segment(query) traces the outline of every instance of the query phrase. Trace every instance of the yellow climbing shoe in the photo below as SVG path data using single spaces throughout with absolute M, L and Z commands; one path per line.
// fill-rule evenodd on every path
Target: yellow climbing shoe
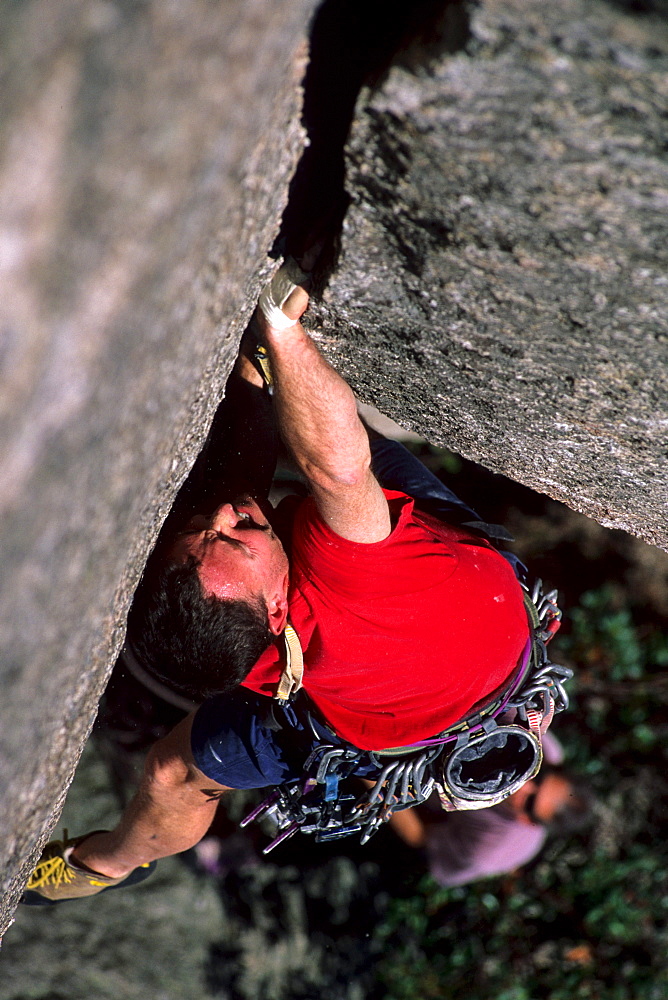
M 68 831 L 64 830 L 63 841 L 54 840 L 47 844 L 29 880 L 21 902 L 28 905 L 49 905 L 64 901 L 92 896 L 108 890 L 142 881 L 150 875 L 157 864 L 154 862 L 141 866 L 126 876 L 118 878 L 111 878 L 78 866 L 70 860 L 71 855 L 77 845 L 94 833 L 106 831 L 95 831 L 77 838 L 68 838 Z

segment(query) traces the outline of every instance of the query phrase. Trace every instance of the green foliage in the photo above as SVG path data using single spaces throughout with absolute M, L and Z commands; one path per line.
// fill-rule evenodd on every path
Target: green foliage
M 538 860 L 521 872 L 460 888 L 442 889 L 428 876 L 405 888 L 404 895 L 391 901 L 377 931 L 382 989 L 386 1000 L 421 998 L 481 1000 L 630 1000 L 664 1000 L 668 993 L 668 865 L 666 789 L 666 691 L 660 669 L 668 660 L 668 640 L 657 631 L 637 627 L 629 610 L 619 606 L 613 587 L 583 594 L 581 603 L 568 614 L 554 659 L 568 659 L 577 669 L 573 711 L 554 727 L 565 743 L 569 770 L 585 777 L 596 793 L 595 819 L 590 830 L 567 839 L 552 838 Z
M 656 627 L 637 627 L 629 609 L 620 606 L 614 587 L 608 585 L 583 594 L 579 605 L 567 615 L 565 635 L 555 644 L 558 652 L 557 659 L 564 657 L 576 665 L 576 675 L 572 687 L 574 704 L 584 716 L 589 750 L 581 746 L 576 759 L 585 761 L 584 768 L 589 776 L 600 772 L 602 758 L 621 766 L 630 766 L 633 760 L 654 756 L 662 747 L 668 734 L 665 707 L 668 689 L 662 668 L 668 661 L 668 637 Z M 597 753 L 591 754 L 592 744 Z
M 668 665 L 668 638 L 657 631 L 643 637 L 634 623 L 629 607 L 620 606 L 613 585 L 607 584 L 598 590 L 585 592 L 581 597 L 580 605 L 572 610 L 568 616 L 571 628 L 570 635 L 559 643 L 568 656 L 583 667 L 592 666 L 599 670 L 611 681 L 639 680 L 651 667 Z

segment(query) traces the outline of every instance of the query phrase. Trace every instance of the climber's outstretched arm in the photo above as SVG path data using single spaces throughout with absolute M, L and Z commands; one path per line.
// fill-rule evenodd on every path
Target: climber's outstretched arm
M 274 380 L 274 397 L 279 428 L 297 463 L 308 480 L 321 516 L 337 534 L 353 541 L 369 543 L 384 539 L 391 531 L 390 514 L 385 496 L 370 470 L 370 452 L 367 434 L 358 417 L 354 395 L 347 384 L 323 357 L 298 320 L 308 305 L 308 294 L 298 286 L 282 307 L 286 316 L 296 321 L 283 329 L 274 328 L 259 310 L 256 315 L 268 352 Z

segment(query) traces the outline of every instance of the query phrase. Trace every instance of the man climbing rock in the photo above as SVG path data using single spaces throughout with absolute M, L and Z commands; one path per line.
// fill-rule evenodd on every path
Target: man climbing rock
M 320 839 L 369 827 L 368 835 L 394 811 L 424 800 L 435 785 L 433 765 L 447 744 L 448 763 L 435 782 L 445 808 L 479 808 L 502 800 L 539 769 L 541 732 L 564 700 L 557 673 L 544 655 L 544 643 L 559 617 L 552 595 L 527 597 L 508 559 L 490 541 L 495 532 L 422 468 L 405 467 L 385 441 L 374 446 L 384 482 L 416 483 L 412 495 L 381 487 L 371 468 L 371 449 L 350 388 L 324 359 L 298 320 L 308 305 L 308 295 L 283 270 L 261 298 L 257 319 L 271 372 L 274 404 L 280 433 L 307 482 L 311 496 L 284 502 L 275 514 L 262 498 L 245 492 L 193 516 L 162 549 L 158 574 L 150 575 L 131 622 L 135 646 L 150 668 L 167 658 L 189 692 L 204 703 L 150 750 L 139 790 L 116 828 L 49 845 L 29 884 L 26 902 L 56 901 L 99 892 L 140 879 L 156 859 L 188 849 L 205 836 L 220 797 L 228 790 L 281 786 L 272 804 L 282 839 L 299 827 L 316 829 Z M 373 789 L 362 803 L 346 807 L 338 782 L 351 776 L 369 779 Z M 261 379 L 246 357 L 238 370 L 251 383 Z M 481 760 L 494 763 L 480 779 Z M 512 722 L 519 706 L 523 725 Z

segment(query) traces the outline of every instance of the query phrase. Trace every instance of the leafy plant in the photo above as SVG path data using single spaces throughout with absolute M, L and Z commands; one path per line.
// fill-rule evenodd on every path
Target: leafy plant
M 654 667 L 668 665 L 668 638 L 657 631 L 643 637 L 635 623 L 628 607 L 620 606 L 619 597 L 610 583 L 597 590 L 584 593 L 581 597 L 579 606 L 569 612 L 570 634 L 561 641 L 561 648 L 584 669 L 593 668 L 611 681 L 638 680 Z

